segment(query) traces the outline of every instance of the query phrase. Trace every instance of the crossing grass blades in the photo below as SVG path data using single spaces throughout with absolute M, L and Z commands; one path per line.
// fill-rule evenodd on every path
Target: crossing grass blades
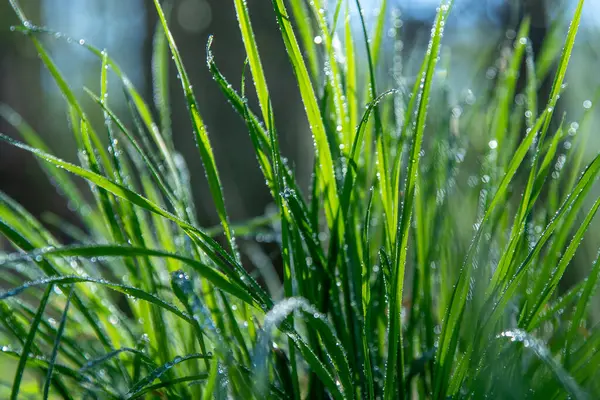
M 499 76 L 477 101 L 455 103 L 463 112 L 456 115 L 444 100 L 450 74 L 437 74 L 445 22 L 453 7 L 443 2 L 438 9 L 420 71 L 414 82 L 384 86 L 378 74 L 387 13 L 382 13 L 371 30 L 359 13 L 360 35 L 353 31 L 347 19 L 359 0 L 338 1 L 331 24 L 320 1 L 272 0 L 273 11 L 295 76 L 315 145 L 314 172 L 309 190 L 300 186 L 281 152 L 276 126 L 282 126 L 272 111 L 270 94 L 246 1 L 233 0 L 248 61 L 239 89 L 221 74 L 208 42 L 207 67 L 247 129 L 257 159 L 277 213 L 235 226 L 230 222 L 210 138 L 162 5 L 153 0 L 159 19 L 153 48 L 154 104 L 147 103 L 107 52 L 79 40 L 67 40 L 93 54 L 101 67 L 100 92 L 85 91 L 104 115 L 104 126 L 95 126 L 43 45 L 44 38 L 67 39 L 30 21 L 15 0 L 9 0 L 21 24 L 12 30 L 28 37 L 65 98 L 71 130 L 78 147 L 79 166 L 54 157 L 49 145 L 8 106 L 1 105 L 0 114 L 21 134 L 21 142 L 2 134 L 2 146 L 14 146 L 36 157 L 80 219 L 85 231 L 61 224 L 78 244 L 65 246 L 42 223 L 5 194 L 0 194 L 0 232 L 14 248 L 0 255 L 2 290 L 0 294 L 0 362 L 15 373 L 1 376 L 1 398 L 270 398 L 313 399 L 480 398 L 600 399 L 600 329 L 590 326 L 591 302 L 600 272 L 598 260 L 587 268 L 587 278 L 568 287 L 559 286 L 600 205 L 590 194 L 600 171 L 600 155 L 587 164 L 584 155 L 592 108 L 588 106 L 577 130 L 555 115 L 582 12 L 583 0 L 578 3 L 562 49 L 548 47 L 544 59 L 557 66 L 549 98 L 538 98 L 537 86 L 553 68 L 535 65 L 528 40 L 529 21 L 525 18 Z M 170 127 L 168 69 L 175 66 L 220 226 L 211 230 L 198 226 L 186 166 L 174 147 Z M 235 235 L 247 237 L 266 232 L 275 237 L 281 254 L 283 283 L 259 265 L 244 265 Z M 107 80 L 118 79 L 131 106 L 131 127 L 110 106 Z M 521 63 L 527 63 L 524 90 L 516 88 Z M 75 180 L 86 179 L 93 195 L 83 193 Z M 246 90 L 257 92 L 257 107 L 248 105 Z M 467 160 L 477 160 L 478 176 L 468 180 L 474 165 Z M 334 36 L 342 37 L 341 58 Z M 359 63 L 357 55 L 365 53 L 368 63 Z

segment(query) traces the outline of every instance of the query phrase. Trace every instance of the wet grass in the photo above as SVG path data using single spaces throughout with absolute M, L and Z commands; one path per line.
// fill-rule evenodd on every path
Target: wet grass
M 568 287 L 559 287 L 600 205 L 589 195 L 600 171 L 600 155 L 585 164 L 584 153 L 592 108 L 590 101 L 579 124 L 558 123 L 555 114 L 584 4 L 580 0 L 562 48 L 546 49 L 543 60 L 557 66 L 549 98 L 538 98 L 538 85 L 553 68 L 536 68 L 528 39 L 529 23 L 525 18 L 488 96 L 448 106 L 446 74 L 437 74 L 444 27 L 451 5 L 440 5 L 418 76 L 409 86 L 392 85 L 384 92 L 376 74 L 387 14 L 383 13 L 370 33 L 360 13 L 361 33 L 355 36 L 348 23 L 350 3 L 340 2 L 328 20 L 317 0 L 311 2 L 272 0 L 273 9 L 296 79 L 316 147 L 310 190 L 302 190 L 280 150 L 269 90 L 246 1 L 233 0 L 248 60 L 239 91 L 222 75 L 208 45 L 207 68 L 245 125 L 277 212 L 242 224 L 230 223 L 218 168 L 203 119 L 163 8 L 154 0 L 160 22 L 154 38 L 154 104 L 147 104 L 108 52 L 37 26 L 10 0 L 22 24 L 13 30 L 28 36 L 64 96 L 80 162 L 78 166 L 52 156 L 50 147 L 8 106 L 1 105 L 0 114 L 20 132 L 23 142 L 1 135 L 3 146 L 13 145 L 35 156 L 84 224 L 84 233 L 62 226 L 78 243 L 64 247 L 45 225 L 4 194 L 0 194 L 0 232 L 15 248 L 1 255 L 0 331 L 2 364 L 12 373 L 0 376 L 2 398 L 328 398 L 486 398 L 579 399 L 600 397 L 600 329 L 591 326 L 591 302 L 600 272 L 599 261 L 593 262 L 585 279 Z M 187 170 L 171 139 L 167 75 L 174 64 L 221 227 L 206 229 L 197 224 Z M 101 64 L 100 93 L 86 92 L 104 115 L 105 126 L 95 126 L 41 42 L 46 34 L 87 48 Z M 282 260 L 282 283 L 258 245 L 238 247 L 235 235 L 274 237 Z M 107 79 L 119 80 L 131 105 L 130 126 L 110 108 Z M 335 54 L 334 35 L 343 35 L 343 61 Z M 527 64 L 523 93 L 518 92 L 517 78 L 522 64 Z M 82 193 L 74 178 L 86 179 L 93 196 Z M 250 107 L 245 95 L 253 86 L 259 107 Z M 242 264 L 242 250 L 249 252 L 251 262 Z M 366 67 L 355 57 L 367 53 Z

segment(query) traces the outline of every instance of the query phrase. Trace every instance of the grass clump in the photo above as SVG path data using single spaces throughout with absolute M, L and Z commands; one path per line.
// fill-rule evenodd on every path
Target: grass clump
M 315 144 L 314 172 L 308 193 L 304 193 L 281 152 L 269 91 L 246 2 L 233 0 L 249 65 L 238 92 L 221 73 L 208 45 L 207 66 L 228 100 L 245 123 L 277 212 L 234 228 L 228 218 L 219 172 L 200 110 L 160 2 L 154 1 L 160 22 L 154 47 L 155 105 L 148 105 L 108 53 L 80 41 L 101 63 L 100 93 L 87 92 L 104 114 L 105 126 L 95 128 L 39 38 L 52 32 L 31 23 L 14 0 L 9 1 L 22 23 L 14 29 L 28 36 L 67 101 L 70 126 L 79 149 L 80 166 L 56 158 L 35 132 L 11 109 L 2 105 L 0 112 L 21 134 L 25 143 L 1 135 L 2 142 L 34 154 L 74 208 L 85 228 L 76 245 L 62 245 L 41 222 L 4 194 L 0 194 L 0 231 L 15 249 L 0 255 L 4 291 L 0 295 L 2 355 L 15 374 L 2 376 L 2 397 L 111 398 L 424 398 L 599 398 L 600 330 L 590 326 L 590 304 L 600 273 L 600 264 L 595 260 L 586 279 L 560 292 L 558 287 L 600 205 L 600 199 L 587 198 L 600 171 L 600 156 L 583 165 L 588 109 L 574 139 L 564 124 L 551 128 L 584 4 L 579 1 L 562 50 L 548 55 L 558 67 L 549 98 L 538 98 L 537 85 L 551 69 L 535 67 L 527 39 L 530 23 L 524 19 L 506 65 L 486 97 L 454 114 L 434 102 L 446 92 L 445 76 L 436 76 L 445 22 L 452 4 L 439 6 L 426 53 L 412 88 L 396 87 L 380 93 L 376 74 L 386 13 L 369 35 L 361 13 L 362 33 L 356 38 L 347 23 L 349 2 L 338 1 L 332 24 L 321 11 L 319 0 L 309 2 L 273 0 L 273 9 L 297 82 Z M 173 58 L 221 227 L 206 230 L 197 224 L 186 168 L 171 139 L 166 67 Z M 281 250 L 283 282 L 263 265 L 244 265 L 235 237 L 241 234 L 273 234 Z M 108 78 L 120 80 L 131 107 L 133 129 L 111 110 L 108 100 Z M 332 36 L 344 20 L 344 64 L 336 56 Z M 366 82 L 361 82 L 356 54 L 363 45 L 368 60 Z M 467 178 L 465 155 L 481 161 L 481 176 Z M 258 110 L 251 109 L 246 98 L 246 80 L 251 80 L 258 97 Z M 74 175 L 90 182 L 92 201 L 74 184 Z M 517 76 L 523 62 L 527 67 L 523 92 L 518 94 Z M 483 135 L 484 148 L 463 132 L 476 128 Z M 566 140 L 573 141 L 568 152 L 558 150 Z M 315 31 L 322 40 L 319 50 L 313 40 Z M 328 74 L 318 72 L 326 60 Z

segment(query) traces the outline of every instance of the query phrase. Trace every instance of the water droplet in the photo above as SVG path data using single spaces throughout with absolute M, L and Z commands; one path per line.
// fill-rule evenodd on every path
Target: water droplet
M 324 41 L 323 40 L 321 36 L 315 36 L 314 39 L 314 43 L 316 44 L 320 44 Z
M 590 109 L 592 106 L 592 102 L 589 100 L 585 100 L 583 103 L 583 107 L 586 109 Z
M 493 67 L 491 67 L 487 69 L 486 74 L 486 78 L 489 79 L 493 79 L 496 77 L 497 73 L 497 69 Z

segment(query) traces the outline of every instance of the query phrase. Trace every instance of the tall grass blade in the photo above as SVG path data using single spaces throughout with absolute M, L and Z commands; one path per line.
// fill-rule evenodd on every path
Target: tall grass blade
M 164 30 L 180 79 L 182 87 L 186 100 L 195 135 L 196 140 L 204 166 L 211 193 L 222 225 L 229 243 L 232 253 L 237 259 L 239 256 L 226 211 L 221 182 L 206 128 L 198 108 L 198 105 L 176 44 L 168 26 L 164 12 L 158 0 L 154 0 L 155 7 Z

